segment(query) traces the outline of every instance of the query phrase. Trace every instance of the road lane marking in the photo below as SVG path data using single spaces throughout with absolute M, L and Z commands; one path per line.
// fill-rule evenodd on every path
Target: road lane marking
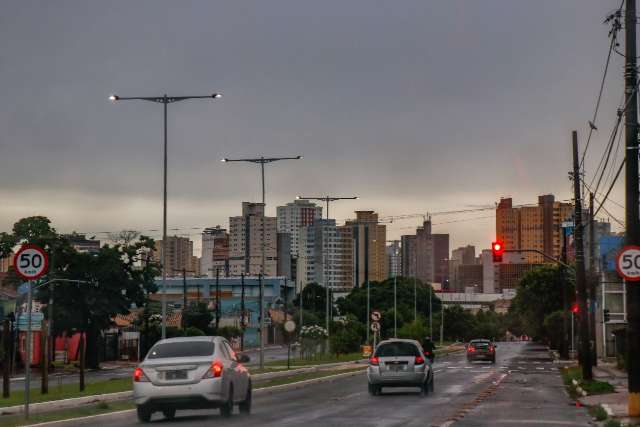
M 435 370 L 434 373 L 437 373 L 442 371 L 442 369 L 438 370 Z
M 584 426 L 584 423 L 575 422 L 571 421 L 549 420 L 543 420 L 537 419 L 533 420 L 511 419 L 499 419 L 497 420 L 492 420 L 493 423 L 506 424 L 512 425 L 515 424 L 528 424 L 536 426 L 541 424 L 548 425 L 563 425 L 580 426 Z
M 543 370 L 546 368 L 542 367 L 536 367 L 536 370 Z

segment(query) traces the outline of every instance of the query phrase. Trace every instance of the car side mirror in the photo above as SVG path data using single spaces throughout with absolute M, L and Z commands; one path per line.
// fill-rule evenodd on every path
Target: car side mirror
M 247 363 L 250 361 L 250 357 L 247 355 L 242 353 L 238 355 L 237 354 L 237 358 L 240 363 Z

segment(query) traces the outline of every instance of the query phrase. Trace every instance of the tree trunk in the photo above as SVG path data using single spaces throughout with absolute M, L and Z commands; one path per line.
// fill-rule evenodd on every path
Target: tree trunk
M 79 359 L 80 371 L 79 386 L 81 392 L 85 390 L 85 335 L 85 331 L 82 331 L 80 336 L 79 349 Z
M 87 367 L 90 369 L 99 369 L 99 350 L 101 346 L 99 344 L 99 332 L 96 327 L 90 324 L 88 329 L 86 338 L 87 342 L 86 351 L 87 351 L 86 358 Z

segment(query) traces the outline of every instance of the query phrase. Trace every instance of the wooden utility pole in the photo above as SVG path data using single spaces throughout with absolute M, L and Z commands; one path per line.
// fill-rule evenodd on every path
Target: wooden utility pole
M 594 193 L 590 191 L 589 196 L 589 264 L 588 287 L 589 326 L 589 332 L 592 362 L 592 366 L 597 366 L 596 331 L 596 307 L 598 278 L 596 274 L 595 263 L 595 229 L 594 206 Z
M 626 245 L 640 245 L 639 191 L 638 162 L 638 119 L 637 98 L 636 29 L 637 21 L 635 0 L 626 0 L 625 25 L 625 93 L 626 97 L 625 132 L 626 161 L 625 168 L 626 182 L 625 186 L 626 192 Z M 627 330 L 627 358 L 629 399 L 628 404 L 628 415 L 632 417 L 640 417 L 640 284 L 627 282 L 626 291 L 628 325 Z
M 574 227 L 575 237 L 576 277 L 576 283 L 579 311 L 578 315 L 579 323 L 579 336 L 580 340 L 579 353 L 579 360 L 582 367 L 583 378 L 586 380 L 592 380 L 592 372 L 588 314 L 586 278 L 584 256 L 584 244 L 583 236 L 584 230 L 582 222 L 582 208 L 580 174 L 578 151 L 578 142 L 577 131 L 572 131 L 573 159 L 573 174 L 575 209 Z
M 3 398 L 10 398 L 10 375 L 11 353 L 11 348 L 10 344 L 11 338 L 11 324 L 9 320 L 5 319 L 3 323 L 3 340 L 2 338 L 3 352 Z
M 48 349 L 48 324 L 47 320 L 43 320 L 42 324 L 41 333 L 41 373 L 42 371 L 41 380 L 41 394 L 48 394 L 48 387 L 49 383 L 48 378 L 48 370 L 49 366 Z
M 216 289 L 216 310 L 215 317 L 216 333 L 218 333 L 220 320 L 221 316 L 221 297 L 219 279 L 219 268 L 216 268 L 216 285 L 215 283 Z

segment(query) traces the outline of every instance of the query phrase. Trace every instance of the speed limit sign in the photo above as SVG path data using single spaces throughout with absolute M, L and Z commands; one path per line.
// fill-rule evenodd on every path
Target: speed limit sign
M 640 246 L 633 246 L 629 245 L 622 248 L 616 260 L 616 269 L 623 278 L 629 281 L 640 281 Z
M 48 257 L 44 249 L 36 245 L 30 244 L 25 244 L 16 253 L 14 257 L 14 267 L 17 274 L 26 281 L 36 280 L 46 273 L 48 268 Z

